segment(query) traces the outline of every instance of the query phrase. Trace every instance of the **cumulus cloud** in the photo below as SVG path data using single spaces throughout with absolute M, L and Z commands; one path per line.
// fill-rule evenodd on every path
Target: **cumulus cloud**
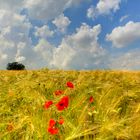
M 71 69 L 85 69 L 104 68 L 108 68 L 108 66 L 111 68 L 131 68 L 138 69 L 140 65 L 139 49 L 122 54 L 117 55 L 114 57 L 109 57 L 108 53 L 99 43 L 98 38 L 101 31 L 101 25 L 90 26 L 84 23 L 71 34 L 65 34 L 60 43 L 60 45 L 56 46 L 52 45 L 48 40 L 49 37 L 53 37 L 55 31 L 51 31 L 47 23 L 51 19 L 53 24 L 55 24 L 58 30 L 64 33 L 71 22 L 68 17 L 64 16 L 63 12 L 68 8 L 77 5 L 86 0 L 58 0 L 60 1 L 52 0 L 1 0 L 0 3 L 0 69 L 5 69 L 8 62 L 17 61 L 23 63 L 27 69 L 38 69 L 46 66 L 50 68 Z M 112 41 L 113 45 L 117 47 L 123 47 L 137 39 L 139 39 L 140 35 L 139 29 L 140 27 L 140 23 L 131 21 L 124 26 L 116 27 L 111 33 L 106 35 L 106 39 L 109 41 Z M 95 7 L 91 6 L 87 11 L 87 15 L 89 18 L 93 18 L 99 15 L 105 15 L 111 12 L 116 12 L 119 8 L 121 0 L 100 0 Z M 40 27 L 34 27 L 30 22 L 28 18 L 33 19 L 42 20 L 44 24 Z M 30 36 L 30 31 L 35 28 L 34 36 L 40 37 L 37 44 L 33 46 L 32 38 L 31 40 Z M 28 13 L 28 17 L 20 14 L 24 8 L 28 8 L 26 10 Z
M 97 5 L 97 9 L 100 15 L 101 14 L 109 14 L 111 11 L 115 12 L 119 9 L 119 5 L 121 1 L 122 0 L 100 0 Z
M 40 68 L 46 66 L 50 68 L 69 69 L 79 69 L 106 68 L 107 58 L 107 52 L 102 48 L 98 42 L 98 35 L 100 34 L 101 30 L 101 25 L 97 25 L 92 27 L 88 25 L 84 22 L 80 27 L 76 29 L 76 32 L 71 35 L 66 35 L 63 39 L 60 45 L 56 47 L 51 44 L 46 40 L 41 38 L 40 39 L 38 43 L 33 49 L 34 53 L 30 53 L 30 57 L 34 55 L 34 62 L 33 60 L 28 58 L 27 60 L 31 60 L 27 63 L 31 62 L 30 66 L 36 68 Z M 24 46 L 20 49 L 23 50 Z
M 32 42 L 30 38 L 29 37 L 29 32 L 32 26 L 25 16 L 14 13 L 14 14 L 7 11 L 3 11 L 3 16 L 1 13 L 0 21 L 5 21 L 5 25 L 0 22 L 0 46 L 2 46 L 0 49 L 0 61 L 2 65 L 2 69 L 6 68 L 5 67 L 6 62 L 17 61 L 21 62 L 26 65 L 27 70 L 28 69 L 37 69 L 42 67 L 47 66 L 51 68 L 74 69 L 79 69 L 98 68 L 106 66 L 104 65 L 106 54 L 105 50 L 102 48 L 98 42 L 98 35 L 100 34 L 101 30 L 101 25 L 97 25 L 92 27 L 84 23 L 78 28 L 77 27 L 76 32 L 71 35 L 66 35 L 63 39 L 60 45 L 56 47 L 49 43 L 45 38 L 45 37 L 53 35 L 53 31 L 52 33 L 47 26 L 48 25 L 45 25 L 39 28 L 38 26 L 36 29 L 36 35 L 40 37 L 39 41 L 35 47 L 32 47 Z M 11 22 L 9 22 L 8 18 L 8 16 Z
M 101 31 L 101 25 L 97 25 L 93 27 L 91 27 L 88 25 L 84 23 L 83 23 L 80 28 L 77 28 L 76 33 L 74 33 L 71 35 L 66 36 L 62 41 L 59 47 L 55 49 L 52 62 L 51 63 L 54 67 L 61 68 L 66 69 L 64 68 L 73 69 L 79 69 L 94 68 L 98 68 L 105 67 L 104 62 L 107 60 L 103 59 L 106 57 L 106 51 L 99 45 L 98 40 L 98 36 Z
M 0 52 L 0 59 L 3 60 L 7 59 L 8 55 L 7 57 L 7 54 L 2 54 L 4 53 Z
M 12 12 L 9 10 L 0 9 L 0 29 L 2 29 L 4 27 L 13 26 L 20 25 L 20 23 L 24 21 L 29 23 L 27 19 L 26 20 L 26 16 L 21 15 L 15 12 Z
M 94 6 L 90 6 L 90 7 L 87 11 L 87 17 L 93 19 L 95 18 L 98 13 L 97 12 L 96 8 Z
M 37 1 L 29 0 L 24 0 L 24 5 L 22 0 L 19 2 L 15 0 L 12 2 L 7 0 L 2 3 L 4 8 L 0 7 L 0 46 L 2 46 L 0 49 L 0 59 L 1 69 L 5 68 L 5 64 L 12 61 L 16 61 L 21 62 L 26 65 L 26 69 L 33 69 L 40 68 L 46 66 L 54 68 L 64 68 L 62 69 L 75 68 L 79 69 L 82 68 L 88 68 L 91 64 L 91 67 L 98 66 L 103 61 L 101 60 L 105 53 L 104 49 L 98 44 L 98 36 L 101 31 L 101 26 L 99 25 L 92 27 L 84 23 L 81 27 L 76 29 L 76 32 L 71 35 L 66 35 L 59 46 L 54 46 L 47 41 L 47 37 L 52 37 L 55 31 L 51 31 L 47 25 L 43 25 L 42 27 L 35 27 L 35 35 L 39 37 L 38 43 L 32 48 L 32 41 L 30 37 L 29 38 L 30 29 L 33 28 L 30 22 L 27 17 L 19 14 L 19 6 L 20 10 L 26 7 L 30 18 L 34 19 L 33 18 L 45 21 L 48 21 L 54 18 L 53 22 L 56 26 L 61 32 L 65 32 L 67 27 L 71 22 L 68 17 L 64 16 L 63 11 L 71 6 L 81 3 L 81 0 L 61 0 L 57 1 L 51 0 L 35 0 Z M 13 3 L 16 3 L 12 10 L 11 8 Z
M 62 14 L 60 15 L 53 20 L 52 23 L 57 27 L 60 32 L 65 33 L 67 28 L 67 27 L 71 22 L 68 17 L 64 16 L 64 14 Z
M 17 62 L 21 62 L 26 60 L 27 59 L 23 56 L 16 55 L 15 60 Z
M 107 41 L 111 41 L 115 47 L 120 48 L 125 47 L 129 44 L 133 42 L 138 39 L 140 39 L 140 22 L 137 22 L 129 21 L 126 25 L 117 27 L 113 29 L 113 31 L 109 34 L 106 35 L 106 39 Z
M 12 12 L 16 12 L 14 11 L 19 12 L 23 9 L 23 1 L 25 0 L 0 0 L 0 9 L 7 10 Z
M 20 15 L 16 13 L 12 13 L 9 11 L 4 10 L 0 10 L 1 15 L 0 16 L 0 36 L 4 36 L 2 37 L 6 39 L 9 41 L 14 41 L 16 43 L 20 41 L 25 41 L 29 40 L 28 33 L 29 35 L 29 29 L 31 28 L 31 24 L 30 23 L 26 17 L 27 16 Z
M 48 42 L 44 39 L 40 39 L 38 43 L 34 48 L 34 51 L 40 54 L 41 57 L 43 57 L 43 59 L 50 60 L 52 59 L 53 49 L 54 49 L 53 45 Z
M 43 27 L 35 27 L 35 36 L 42 38 L 52 37 L 54 35 L 54 31 L 51 31 L 49 27 L 46 25 L 41 26 Z
M 121 53 L 111 57 L 110 59 L 109 66 L 111 69 L 115 69 L 126 70 L 139 70 L 140 68 L 140 54 L 139 56 L 140 52 L 140 49 L 133 49 L 135 50 L 131 50 L 124 53 Z
M 16 12 L 20 13 L 21 11 L 22 10 L 26 8 L 30 17 L 30 18 L 35 19 L 46 21 L 53 19 L 63 13 L 64 10 L 72 6 L 77 5 L 78 5 L 84 1 L 87 1 L 85 0 L 53 0 L 0 0 L 0 9 L 7 10 L 12 12 Z
M 111 13 L 112 12 L 116 12 L 118 9 L 119 11 L 121 0 L 99 0 L 99 1 L 96 6 L 97 7 L 91 6 L 90 7 L 87 11 L 87 17 L 90 18 L 94 19 L 96 17 L 100 15 L 107 15 Z
M 54 0 L 35 0 L 37 1 L 31 0 L 25 0 L 25 6 L 27 9 L 30 17 L 34 19 L 37 19 L 45 21 L 51 20 L 55 18 L 61 14 L 62 14 L 64 10 L 74 5 L 76 5 L 80 3 L 85 0 L 80 1 L 82 0 L 56 0 L 58 1 Z
M 0 69 L 5 69 L 7 63 L 15 61 L 21 62 L 26 65 L 27 69 L 30 69 L 35 68 L 35 65 L 31 65 L 36 61 L 37 56 L 35 51 L 33 50 L 32 46 L 32 42 L 30 37 L 29 36 L 30 28 L 31 30 L 32 26 L 26 16 L 21 15 L 16 12 L 12 12 L 7 10 L 0 9 L 1 13 L 0 11 Z M 35 63 L 36 65 L 38 64 L 36 63 Z
M 49 20 L 53 19 L 57 19 L 57 15 L 58 17 L 60 16 L 63 21 L 64 22 L 58 23 L 60 22 L 56 21 L 56 26 L 63 31 L 67 29 L 65 28 L 70 24 L 70 20 L 62 14 L 64 10 L 72 6 L 80 4 L 80 3 L 85 0 L 61 0 L 57 1 L 53 0 L 35 0 L 37 1 L 29 0 L 12 0 L 14 1 L 8 0 L 1 0 L 0 3 L 0 65 L 1 69 L 5 69 L 5 64 L 9 63 L 7 62 L 17 61 L 21 62 L 26 65 L 27 69 L 34 69 L 46 66 L 46 65 L 50 66 L 51 65 L 50 61 L 54 55 L 54 46 L 47 41 L 46 39 L 53 36 L 54 32 L 49 29 L 49 26 L 45 25 L 41 27 L 34 27 L 33 26 L 30 22 L 27 16 L 23 15 L 20 14 L 23 9 L 27 8 L 26 11 L 28 12 L 29 18 L 34 19 L 45 21 L 46 25 Z M 39 41 L 36 46 L 32 46 L 32 41 L 30 37 L 30 29 L 35 28 L 35 35 L 39 37 Z
M 26 60 L 26 58 L 25 57 L 21 55 L 21 50 L 25 48 L 26 46 L 26 44 L 22 42 L 20 42 L 17 46 L 17 52 L 15 56 L 15 61 L 17 62 L 21 62 Z
M 50 65 L 52 68 L 67 69 L 72 68 L 69 66 L 69 62 L 74 61 L 73 58 L 73 57 L 75 54 L 76 53 L 75 50 L 66 44 L 64 43 L 66 42 L 62 42 L 61 45 L 57 46 L 59 47 L 55 49 L 53 53 L 53 58 L 51 62 L 50 61 Z

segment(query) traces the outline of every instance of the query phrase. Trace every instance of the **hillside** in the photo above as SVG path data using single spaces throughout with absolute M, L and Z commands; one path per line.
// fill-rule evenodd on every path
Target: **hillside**
M 94 71 L 83 71 L 39 70 L 37 71 L 0 71 L 0 140 L 79 140 L 125 140 L 140 140 L 140 71 L 102 71 L 98 70 Z M 69 97 L 68 106 L 60 111 L 56 106 L 63 97 Z M 56 120 L 51 129 L 53 130 L 48 130 L 50 125 L 50 119 Z M 48 107 L 44 106 L 47 101 L 53 101 Z M 59 95 L 55 95 L 58 90 L 64 91 Z M 66 83 L 71 82 L 74 87 L 69 87 Z M 51 134 L 52 131 L 58 134 Z

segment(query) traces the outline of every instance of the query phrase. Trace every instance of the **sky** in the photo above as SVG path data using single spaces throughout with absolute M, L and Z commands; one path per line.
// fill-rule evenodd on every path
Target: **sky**
M 140 70 L 140 4 L 140 0 L 0 0 L 0 69 L 5 70 L 8 63 L 17 62 L 24 64 L 27 69 L 40 69 L 46 67 L 50 69 L 77 70 L 112 69 L 117 70 Z

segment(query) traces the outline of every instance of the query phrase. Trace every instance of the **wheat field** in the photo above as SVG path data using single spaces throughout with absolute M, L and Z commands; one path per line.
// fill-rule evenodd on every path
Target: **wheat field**
M 7 71 L 0 71 L 0 140 L 140 140 L 140 71 L 114 71 L 108 70 L 82 71 L 77 71 L 49 70 L 43 70 Z M 65 122 L 61 125 L 56 124 L 59 131 L 57 134 L 53 135 L 49 133 L 47 129 L 51 118 L 58 120 L 61 116 Z M 55 105 L 63 96 L 69 96 L 69 103 L 68 107 L 62 111 L 58 111 Z M 43 108 L 44 103 L 49 100 L 53 101 L 53 105 L 47 109 Z M 64 90 L 63 94 L 59 96 L 55 96 L 54 93 L 57 90 Z M 70 88 L 65 85 L 69 81 L 73 82 L 74 88 Z M 95 100 L 90 104 L 89 99 L 92 96 Z

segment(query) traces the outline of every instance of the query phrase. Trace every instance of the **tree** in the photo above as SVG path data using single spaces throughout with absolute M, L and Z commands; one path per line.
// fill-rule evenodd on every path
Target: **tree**
M 17 62 L 11 62 L 13 63 L 8 63 L 7 66 L 7 70 L 25 70 L 25 66 L 24 65 Z

